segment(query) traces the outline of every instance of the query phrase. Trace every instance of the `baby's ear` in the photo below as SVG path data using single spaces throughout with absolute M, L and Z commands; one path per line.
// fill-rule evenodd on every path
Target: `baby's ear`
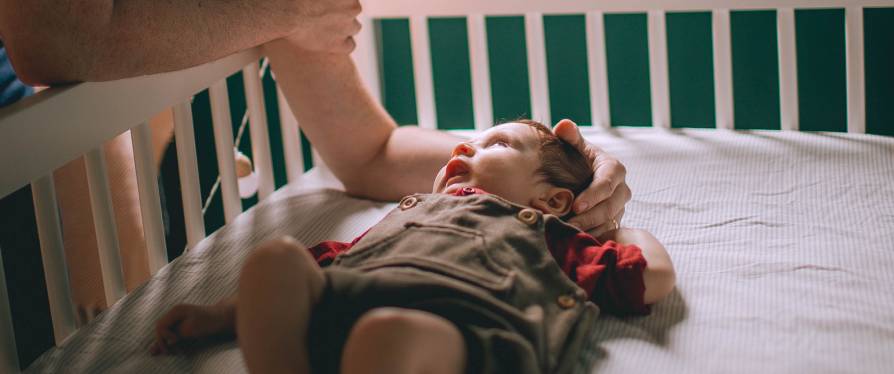
M 574 194 L 569 189 L 551 186 L 550 185 L 545 192 L 531 202 L 531 206 L 545 213 L 551 214 L 562 217 L 568 214 L 571 210 L 572 204 L 574 200 Z

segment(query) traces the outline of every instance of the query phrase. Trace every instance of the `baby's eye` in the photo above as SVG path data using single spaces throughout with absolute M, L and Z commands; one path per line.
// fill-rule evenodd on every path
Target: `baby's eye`
M 502 147 L 508 147 L 510 146 L 508 142 L 500 140 L 496 140 L 490 145 L 494 146 L 494 145 Z

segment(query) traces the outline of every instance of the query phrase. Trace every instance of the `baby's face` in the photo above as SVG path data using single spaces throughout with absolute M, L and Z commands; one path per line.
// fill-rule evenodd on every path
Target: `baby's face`
M 535 129 L 527 125 L 518 123 L 506 123 L 489 129 L 469 141 L 458 144 L 453 151 L 453 157 L 437 174 L 433 188 L 434 193 L 452 193 L 464 187 L 476 187 L 518 204 L 529 205 L 534 196 L 538 193 L 537 187 L 541 182 L 536 172 L 540 165 L 540 140 Z

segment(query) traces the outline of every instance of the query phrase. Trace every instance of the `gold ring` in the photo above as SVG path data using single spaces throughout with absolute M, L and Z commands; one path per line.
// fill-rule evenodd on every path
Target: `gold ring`
M 614 230 L 618 230 L 620 228 L 620 224 L 619 223 L 616 219 L 612 219 L 611 222 Z

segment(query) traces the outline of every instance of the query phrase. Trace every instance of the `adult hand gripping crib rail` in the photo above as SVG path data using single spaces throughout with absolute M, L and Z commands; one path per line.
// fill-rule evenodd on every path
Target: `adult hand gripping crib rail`
M 154 171 L 149 161 L 152 157 L 146 119 L 165 108 L 174 107 L 178 157 L 189 248 L 197 247 L 205 237 L 189 99 L 202 89 L 210 88 L 217 150 L 226 221 L 233 222 L 241 213 L 232 156 L 233 149 L 227 92 L 223 79 L 242 68 L 246 87 L 256 168 L 260 181 L 260 199 L 268 198 L 274 191 L 262 91 L 258 78 L 260 50 L 250 49 L 209 64 L 177 72 L 104 83 L 87 83 L 47 91 L 32 99 L 0 111 L 1 162 L 0 195 L 5 195 L 30 182 L 33 189 L 56 342 L 60 346 L 76 329 L 64 257 L 53 183 L 50 175 L 55 168 L 82 154 L 87 158 L 91 202 L 100 250 L 106 298 L 113 301 L 125 296 L 116 234 L 101 146 L 104 141 L 130 129 L 133 140 L 145 234 L 153 275 L 167 264 Z M 863 31 L 863 8 L 893 5 L 884 1 L 782 1 L 752 2 L 652 1 L 594 4 L 581 1 L 516 3 L 509 1 L 480 3 L 455 1 L 422 5 L 397 2 L 366 4 L 365 32 L 361 36 L 355 56 L 362 75 L 374 96 L 380 93 L 371 19 L 394 17 L 409 17 L 416 104 L 420 127 L 438 128 L 428 31 L 428 17 L 467 16 L 475 130 L 483 130 L 493 124 L 485 19 L 491 15 L 524 15 L 532 117 L 547 122 L 551 120 L 543 29 L 543 14 L 585 14 L 591 119 L 595 127 L 610 127 L 610 115 L 605 52 L 604 15 L 617 12 L 648 12 L 650 90 L 653 127 L 666 128 L 671 124 L 666 40 L 665 13 L 671 11 L 711 11 L 714 72 L 713 70 L 716 128 L 734 129 L 731 45 L 729 11 L 752 9 L 777 9 L 780 121 L 785 130 L 799 130 L 797 65 L 795 59 L 794 9 L 844 7 L 846 33 L 847 131 L 858 134 L 866 131 Z M 0 294 L 0 320 L 4 371 L 19 371 L 6 297 Z M 297 181 L 301 168 L 297 122 L 287 119 L 283 128 L 289 182 Z M 12 164 L 26 154 L 30 156 L 26 165 Z M 292 118 L 284 104 L 280 106 L 283 118 Z M 51 149 L 55 151 L 34 154 L 32 148 Z M 889 148 L 891 143 L 881 139 L 875 143 Z M 61 124 L 77 133 L 60 132 Z M 129 99 L 133 94 L 141 98 L 137 103 Z

